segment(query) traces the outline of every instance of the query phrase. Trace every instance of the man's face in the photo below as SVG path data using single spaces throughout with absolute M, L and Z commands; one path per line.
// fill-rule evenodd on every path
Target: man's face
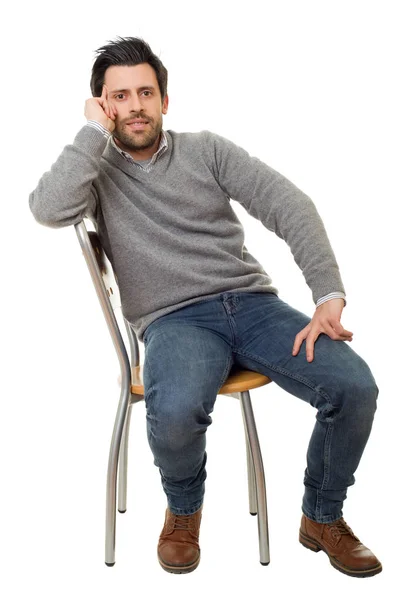
M 113 135 L 118 145 L 123 149 L 132 154 L 139 153 L 140 158 L 150 157 L 158 148 L 159 137 L 163 124 L 162 115 L 167 113 L 168 103 L 168 96 L 162 100 L 155 72 L 147 62 L 136 66 L 111 66 L 106 70 L 104 82 L 108 90 L 108 99 L 113 105 L 117 111 Z

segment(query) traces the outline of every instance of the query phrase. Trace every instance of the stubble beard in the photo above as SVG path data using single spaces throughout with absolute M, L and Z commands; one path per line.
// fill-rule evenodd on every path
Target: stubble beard
M 128 129 L 127 125 L 123 123 L 117 123 L 113 132 L 113 136 L 118 140 L 123 147 L 127 150 L 137 151 L 146 149 L 152 146 L 156 141 L 158 139 L 162 129 L 163 122 L 161 117 L 157 121 L 147 116 L 145 117 L 149 122 L 150 127 L 148 131 L 134 132 Z M 135 117 L 130 117 L 131 118 L 124 121 L 130 120 Z

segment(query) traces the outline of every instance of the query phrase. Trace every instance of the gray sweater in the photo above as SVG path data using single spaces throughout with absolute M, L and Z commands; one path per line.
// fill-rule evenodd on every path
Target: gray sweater
M 268 275 L 244 245 L 244 230 L 230 204 L 230 198 L 238 201 L 246 210 L 287 243 L 312 292 L 314 301 L 333 292 L 344 292 L 339 270 L 323 224 L 312 201 L 288 180 L 261 161 L 222 137 L 206 131 L 198 133 L 178 133 L 166 130 L 167 148 L 147 171 L 127 161 L 98 129 L 85 125 L 78 133 L 72 145 L 66 146 L 50 171 L 45 173 L 30 196 L 30 207 L 37 221 L 52 228 L 76 224 L 86 215 L 94 221 L 102 243 L 117 276 L 124 315 L 133 325 L 140 340 L 147 325 L 157 318 L 179 308 L 226 291 L 277 292 Z

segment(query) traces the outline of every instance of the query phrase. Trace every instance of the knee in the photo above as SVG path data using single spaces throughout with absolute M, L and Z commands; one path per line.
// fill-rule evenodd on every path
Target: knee
M 360 358 L 356 365 L 343 374 L 339 379 L 340 383 L 340 394 L 342 397 L 342 407 L 346 412 L 350 412 L 356 416 L 362 421 L 369 422 L 373 419 L 377 406 L 377 399 L 379 392 L 376 382 L 367 364 Z
M 340 416 L 350 416 L 360 422 L 371 423 L 377 407 L 378 388 L 374 378 L 368 366 L 363 359 L 346 347 L 346 354 L 331 372 L 323 384 L 318 386 L 315 406 L 318 410 L 318 417 L 328 421 L 334 420 Z
M 350 394 L 354 399 L 356 404 L 358 404 L 362 410 L 366 410 L 374 414 L 377 406 L 377 399 L 379 391 L 374 378 L 367 364 L 361 359 L 361 363 L 349 379 L 348 384 Z
M 147 410 L 147 417 L 148 431 L 152 439 L 156 438 L 158 447 L 169 451 L 180 452 L 197 442 L 205 433 L 209 424 L 211 424 L 212 420 L 202 403 L 197 403 L 189 402 L 189 398 L 180 398 L 175 395 L 172 402 L 165 398 L 163 402 Z

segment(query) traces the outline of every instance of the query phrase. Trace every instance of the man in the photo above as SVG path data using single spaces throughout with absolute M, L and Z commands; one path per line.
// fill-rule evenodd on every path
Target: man
M 363 577 L 375 575 L 383 569 L 377 557 L 357 539 L 342 517 L 342 506 L 371 431 L 378 390 L 367 364 L 344 343 L 352 340 L 352 334 L 339 323 L 346 298 L 337 263 L 320 218 L 311 200 L 284 177 L 231 142 L 210 132 L 180 134 L 162 129 L 162 115 L 168 111 L 167 71 L 145 42 L 135 38 L 120 38 L 100 48 L 92 69 L 91 88 L 93 97 L 86 101 L 85 112 L 88 121 L 30 195 L 30 207 L 37 221 L 54 228 L 78 223 L 85 215 L 93 219 L 119 281 L 124 316 L 131 322 L 146 348 L 144 377 L 148 438 L 169 504 L 158 547 L 159 562 L 165 570 L 178 573 L 194 571 L 200 561 L 199 534 L 206 470 L 205 435 L 218 391 L 233 365 L 260 372 L 294 395 L 310 403 L 317 411 L 317 420 L 308 448 L 299 542 L 314 551 L 325 550 L 333 566 L 348 575 Z M 287 242 L 313 293 L 316 309 L 311 319 L 281 301 L 266 272 L 244 246 L 243 229 L 230 205 L 231 198 Z

